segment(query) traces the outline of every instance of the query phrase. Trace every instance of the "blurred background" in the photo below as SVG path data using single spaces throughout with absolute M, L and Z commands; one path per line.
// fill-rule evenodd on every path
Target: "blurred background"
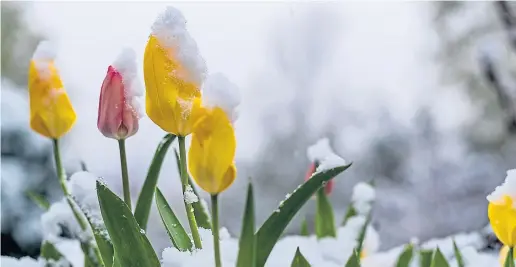
M 246 184 L 250 176 L 256 186 L 258 224 L 262 223 L 284 197 L 302 182 L 309 163 L 305 149 L 326 136 L 335 152 L 354 165 L 336 180 L 332 200 L 338 221 L 343 216 L 354 184 L 374 179 L 378 192 L 372 221 L 379 232 L 383 250 L 404 243 L 414 236 L 421 240 L 480 229 L 488 224 L 486 195 L 504 180 L 506 170 L 516 167 L 516 4 L 508 2 L 397 2 L 291 3 L 174 3 L 185 15 L 190 33 L 196 40 L 211 73 L 222 72 L 241 88 L 240 119 L 236 122 L 238 179 L 220 199 L 222 224 L 233 236 L 239 233 Z M 41 236 L 40 216 L 42 212 L 26 195 L 27 190 L 41 193 L 53 202 L 61 198 L 51 154 L 51 142 L 29 130 L 27 75 L 29 61 L 39 41 L 45 39 L 55 43 L 58 53 L 57 64 L 78 116 L 77 123 L 63 141 L 62 152 L 68 174 L 80 170 L 83 162 L 92 173 L 104 178 L 114 191 L 121 192 L 120 166 L 116 141 L 103 137 L 96 127 L 99 91 L 108 67 L 125 45 L 135 49 L 140 63 L 153 20 L 168 3 L 108 2 L 9 2 L 1 1 L 1 208 L 2 256 L 38 255 Z M 127 142 L 129 168 L 133 201 L 137 197 L 156 146 L 165 133 L 147 118 L 142 118 L 139 132 Z M 174 155 L 170 149 L 158 185 L 184 220 L 182 197 Z M 158 252 L 170 244 L 154 207 L 147 232 Z M 290 225 L 288 233 L 297 233 L 305 216 L 313 224 L 314 203 L 309 202 Z

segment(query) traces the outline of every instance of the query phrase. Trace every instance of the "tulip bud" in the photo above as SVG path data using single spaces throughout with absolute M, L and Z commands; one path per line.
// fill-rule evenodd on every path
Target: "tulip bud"
M 122 53 L 112 66 L 109 66 L 106 76 L 102 84 L 99 102 L 97 127 L 104 136 L 118 140 L 127 138 L 135 134 L 138 130 L 138 121 L 141 116 L 140 109 L 136 97 L 141 95 L 137 75 L 134 50 L 126 49 Z
M 310 164 L 310 166 L 305 176 L 305 181 L 309 180 L 316 171 L 317 168 L 319 164 L 316 160 L 316 162 Z M 326 195 L 330 195 L 333 189 L 333 183 L 334 183 L 333 179 L 330 179 L 326 184 L 324 187 L 324 191 Z

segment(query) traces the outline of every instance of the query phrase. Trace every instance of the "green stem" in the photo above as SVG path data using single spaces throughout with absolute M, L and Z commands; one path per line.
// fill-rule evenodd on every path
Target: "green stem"
M 217 267 L 221 267 L 220 248 L 219 232 L 218 203 L 218 194 L 213 194 L 215 195 L 211 195 L 212 215 L 212 229 L 214 245 L 215 261 L 215 266 Z
M 125 144 L 125 139 L 120 139 L 119 141 L 118 139 L 120 155 L 121 166 L 122 178 L 123 188 L 124 202 L 126 203 L 130 210 L 132 210 L 130 190 L 128 174 L 128 173 Z
M 202 248 L 202 244 L 198 230 L 197 223 L 194 215 L 193 210 L 192 204 L 187 202 L 185 198 L 183 197 L 184 202 L 187 216 L 189 224 L 192 234 L 193 241 L 196 248 Z M 183 195 L 186 191 L 188 184 L 188 176 L 186 164 L 186 156 L 185 141 L 185 137 L 178 136 L 179 147 L 180 151 L 181 175 L 181 179 Z
M 513 255 L 514 251 L 514 247 L 510 247 L 508 253 L 507 258 L 506 256 L 506 261 L 508 261 L 509 261 L 508 263 L 506 262 L 504 266 L 515 267 L 514 257 Z

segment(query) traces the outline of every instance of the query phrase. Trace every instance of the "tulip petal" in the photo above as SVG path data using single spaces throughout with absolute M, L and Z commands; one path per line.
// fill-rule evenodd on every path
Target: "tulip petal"
M 511 198 L 507 196 L 504 197 L 504 202 L 500 203 L 494 203 L 490 202 L 488 208 L 488 215 L 493 231 L 500 241 L 504 244 L 510 246 L 514 246 L 516 243 L 516 211 L 512 205 L 513 202 Z

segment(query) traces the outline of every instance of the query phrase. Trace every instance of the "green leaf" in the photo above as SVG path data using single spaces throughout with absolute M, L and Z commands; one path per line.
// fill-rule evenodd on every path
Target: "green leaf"
M 298 247 L 295 254 L 294 258 L 292 262 L 291 267 L 311 267 L 310 263 L 305 258 L 300 251 L 299 247 Z
M 329 200 L 327 196 L 324 192 L 324 188 L 322 188 L 317 191 L 316 200 L 316 210 L 315 225 L 316 235 L 318 239 L 329 237 L 335 237 L 336 235 L 335 223 L 333 209 Z
M 46 211 L 49 209 L 50 205 L 50 203 L 41 195 L 31 191 L 28 191 L 26 194 L 31 200 L 41 208 Z
M 301 236 L 309 236 L 310 234 L 308 227 L 308 224 L 306 218 L 304 218 L 301 226 Z
M 434 251 L 432 259 L 431 267 L 449 267 L 449 265 L 446 259 L 442 253 L 441 252 L 439 248 L 438 248 Z
M 356 215 L 357 215 L 357 213 L 351 202 L 348 206 L 347 211 L 344 217 L 343 221 L 341 225 L 344 226 L 350 218 Z
M 423 249 L 419 251 L 420 257 L 420 266 L 423 267 L 430 267 L 430 266 L 432 262 L 433 255 L 433 251 L 431 250 L 427 250 Z
M 145 180 L 141 191 L 138 199 L 136 205 L 134 216 L 141 228 L 145 230 L 147 225 L 148 220 L 154 194 L 163 162 L 169 147 L 176 137 L 176 136 L 171 134 L 167 134 L 162 140 L 157 147 L 152 161 L 147 173 L 147 176 Z
M 356 250 L 353 250 L 352 254 L 348 260 L 345 266 L 346 267 L 360 267 L 360 258 Z
M 190 176 L 188 176 L 189 182 L 194 194 L 196 195 L 199 200 L 199 201 L 192 203 L 192 207 L 194 210 L 194 217 L 196 218 L 197 226 L 206 229 L 210 229 L 211 231 L 211 224 L 209 214 L 205 207 L 205 206 L 202 205 L 202 198 L 200 198 L 197 190 Z M 181 177 L 180 158 L 178 152 L 174 149 L 175 154 L 176 158 L 177 168 L 179 173 L 179 177 Z
M 397 260 L 396 267 L 409 267 L 410 264 L 413 256 L 414 250 L 414 248 L 412 244 L 407 244 Z
M 351 166 L 351 164 L 349 164 L 314 174 L 311 178 L 295 190 L 292 193 L 287 199 L 282 202 L 279 206 L 262 225 L 256 234 L 257 242 L 256 266 L 260 267 L 264 266 L 267 259 L 276 243 L 286 227 L 292 219 L 301 208 L 323 184 L 336 176 Z
M 356 250 L 359 254 L 360 253 L 362 252 L 363 245 L 367 231 L 367 229 L 371 221 L 372 215 L 372 210 L 370 210 L 367 216 L 366 221 L 362 227 L 359 234 L 357 241 L 357 245 Z M 360 258 L 358 258 L 358 259 L 360 263 Z
M 113 266 L 114 250 L 106 228 L 104 224 L 99 224 L 96 219 L 91 217 L 90 213 L 86 210 L 80 205 L 77 205 L 85 216 L 91 228 L 94 235 L 95 241 L 100 253 L 100 256 L 105 266 Z M 69 199 L 74 202 L 73 198 Z
M 156 204 L 161 217 L 167 231 L 172 242 L 177 249 L 181 251 L 187 251 L 192 249 L 192 242 L 190 238 L 171 208 L 163 195 L 159 189 L 160 188 L 156 188 Z
M 456 266 L 461 267 L 465 267 L 464 261 L 461 253 L 456 244 L 455 240 L 453 240 L 453 247 L 456 260 L 458 265 Z
M 118 196 L 108 189 L 106 185 L 97 181 L 96 187 L 102 215 L 106 227 L 113 244 L 116 260 L 121 266 L 144 267 L 160 267 L 160 262 L 155 252 L 143 231 L 138 225 L 130 210 L 123 200 L 121 200 Z
M 41 248 L 41 257 L 45 259 L 46 260 L 50 260 L 59 261 L 63 256 L 55 247 L 52 243 L 48 241 L 44 241 Z
M 255 256 L 256 251 L 255 226 L 255 217 L 254 198 L 253 187 L 251 182 L 249 182 L 247 192 L 247 196 L 242 224 L 242 226 L 239 243 L 239 249 L 237 263 L 236 267 L 254 267 L 256 263 Z

